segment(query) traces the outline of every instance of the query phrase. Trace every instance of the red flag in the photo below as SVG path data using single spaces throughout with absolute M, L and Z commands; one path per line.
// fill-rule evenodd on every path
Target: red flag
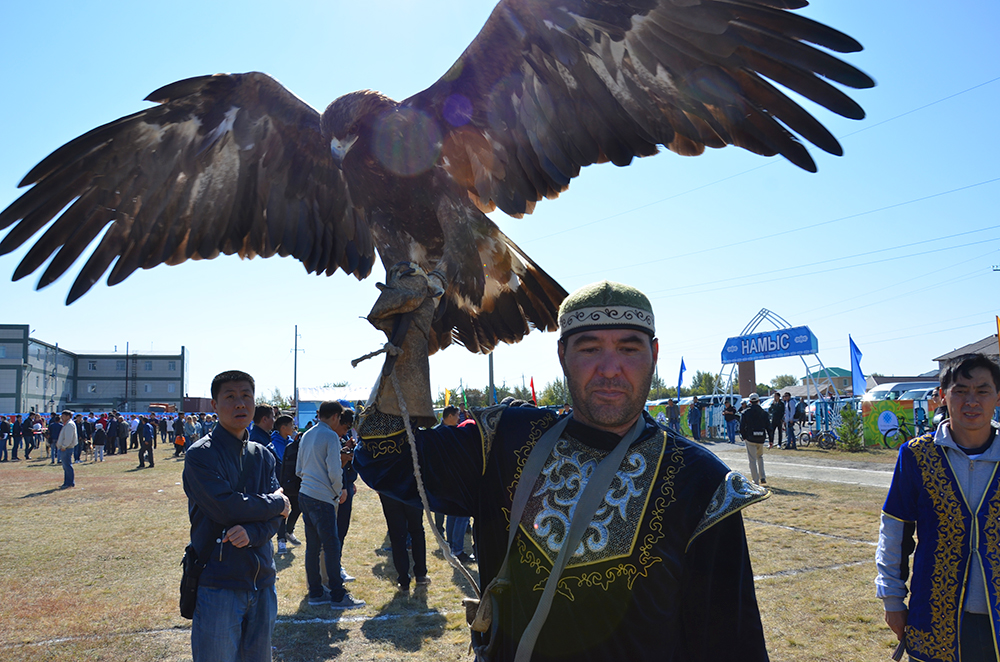
M 533 376 L 530 380 L 530 386 L 532 395 L 532 399 L 535 404 L 537 405 L 537 401 L 533 382 Z

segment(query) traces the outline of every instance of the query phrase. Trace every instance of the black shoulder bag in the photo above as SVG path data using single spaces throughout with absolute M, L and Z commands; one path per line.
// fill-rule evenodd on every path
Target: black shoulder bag
M 192 619 L 194 614 L 200 577 L 208 561 L 208 553 L 199 555 L 192 542 L 186 546 L 184 555 L 181 562 L 182 572 L 179 603 L 180 613 L 183 618 Z M 248 478 L 250 462 L 242 461 L 240 477 L 236 491 L 241 492 L 245 489 Z M 245 448 L 250 455 L 254 455 L 253 445 L 246 444 Z M 217 537 L 216 542 L 221 542 L 222 531 Z M 241 461 L 245 455 L 241 453 Z M 200 561 L 204 557 L 204 562 Z

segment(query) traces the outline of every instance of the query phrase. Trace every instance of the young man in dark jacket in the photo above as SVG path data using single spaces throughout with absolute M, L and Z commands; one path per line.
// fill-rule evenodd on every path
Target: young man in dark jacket
M 183 486 L 189 500 L 189 515 L 191 523 L 191 545 L 201 561 L 208 560 L 200 579 L 192 627 L 192 654 L 194 662 L 238 659 L 244 662 L 269 662 L 271 658 L 271 635 L 276 619 L 277 603 L 271 539 L 290 510 L 290 504 L 277 483 L 273 455 L 260 445 L 249 440 L 247 429 L 254 413 L 254 382 L 251 376 L 238 370 L 216 375 L 212 384 L 212 405 L 218 415 L 218 423 L 210 434 L 193 444 L 184 455 Z
M 770 416 L 760 407 L 759 396 L 753 392 L 750 396 L 750 407 L 742 414 L 740 432 L 745 442 L 750 466 L 751 476 L 754 482 L 761 485 L 766 485 L 766 478 L 763 460 L 763 445 L 770 429 Z

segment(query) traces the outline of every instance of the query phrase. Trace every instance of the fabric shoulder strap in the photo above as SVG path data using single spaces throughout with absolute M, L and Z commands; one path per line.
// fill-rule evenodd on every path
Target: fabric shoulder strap
M 638 437 L 645 425 L 644 417 L 640 415 L 635 425 L 597 467 L 580 494 L 572 521 L 533 616 L 522 634 L 514 662 L 526 662 L 530 659 L 535 643 L 551 607 L 562 573 L 601 504 L 630 446 Z M 558 440 L 569 421 L 569 415 L 555 424 L 536 444 L 530 454 L 520 477 L 512 505 L 506 557 L 497 576 L 503 579 L 507 577 L 511 547 L 525 507 L 535 483 Z

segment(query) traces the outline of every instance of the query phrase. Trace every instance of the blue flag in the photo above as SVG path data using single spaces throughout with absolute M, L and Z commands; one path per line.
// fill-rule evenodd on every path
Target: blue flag
M 866 387 L 866 381 L 860 365 L 862 354 L 849 334 L 850 351 L 851 355 L 852 377 L 852 387 L 854 397 L 860 397 L 865 393 Z
M 686 369 L 683 357 L 682 357 L 681 361 L 679 374 L 677 388 L 677 395 L 678 401 L 681 396 L 681 386 L 683 379 L 683 375 Z

